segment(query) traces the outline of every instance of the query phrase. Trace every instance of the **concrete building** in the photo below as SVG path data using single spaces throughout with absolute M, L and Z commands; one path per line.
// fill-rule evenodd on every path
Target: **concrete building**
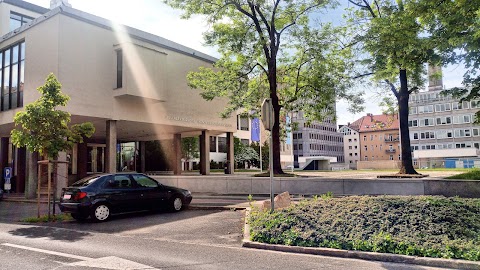
M 345 163 L 352 169 L 356 169 L 357 162 L 360 160 L 360 135 L 358 131 L 352 128 L 349 122 L 348 124 L 340 127 L 338 132 L 343 134 L 344 149 L 344 153 Z
M 349 127 L 354 130 L 358 130 L 359 134 L 360 148 L 360 161 L 401 160 L 400 149 L 399 124 L 398 115 L 388 115 L 384 114 L 380 115 L 373 115 L 369 113 L 351 124 Z
M 294 113 L 292 118 L 294 123 L 297 123 L 298 129 L 293 131 L 293 148 L 295 167 L 301 167 L 308 165 L 303 162 L 305 157 L 325 157 L 328 161 L 332 157 L 334 157 L 338 163 L 344 163 L 344 155 L 343 134 L 338 132 L 337 133 L 336 122 L 333 118 L 328 118 L 322 122 L 313 121 L 310 124 L 304 116 L 303 112 Z
M 480 108 L 480 102 L 476 100 L 468 102 L 462 102 L 449 96 L 445 96 L 440 93 L 443 89 L 440 68 L 429 68 L 429 72 L 434 72 L 435 76 L 429 75 L 429 82 L 428 91 L 411 94 L 409 102 L 409 124 L 410 136 L 414 160 L 414 164 L 418 164 L 419 160 L 436 160 L 439 162 L 435 166 L 446 166 L 443 159 L 450 158 L 456 159 L 463 158 L 477 158 L 480 145 L 480 125 L 474 124 L 475 118 L 475 114 Z M 422 166 L 434 166 L 431 164 Z
M 52 9 L 47 9 L 19 0 L 0 0 L 0 51 L 1 67 L 0 156 L 0 168 L 14 167 L 15 191 L 30 194 L 35 191 L 37 155 L 11 145 L 9 141 L 10 132 L 14 127 L 12 117 L 25 106 L 40 97 L 36 87 L 43 85 L 48 74 L 54 73 L 63 86 L 61 90 L 72 98 L 65 110 L 72 114 L 72 124 L 89 121 L 95 125 L 96 131 L 93 137 L 82 144 L 78 144 L 68 153 L 63 153 L 60 158 L 70 158 L 69 179 L 73 180 L 97 172 L 114 172 L 124 165 L 117 162 L 117 151 L 121 142 L 138 142 L 142 159 L 135 169 L 144 171 L 144 142 L 155 140 L 168 141 L 173 150 L 168 158 L 176 175 L 181 172 L 180 137 L 200 136 L 201 174 L 209 174 L 209 138 L 226 132 L 227 160 L 233 160 L 233 134 L 236 130 L 235 119 L 220 119 L 219 114 L 228 101 L 220 99 L 210 102 L 203 100 L 198 93 L 188 87 L 186 79 L 187 73 L 201 66 L 211 66 L 217 59 L 162 38 L 130 27 L 119 25 L 105 19 L 77 10 L 65 5 L 68 1 L 52 1 Z

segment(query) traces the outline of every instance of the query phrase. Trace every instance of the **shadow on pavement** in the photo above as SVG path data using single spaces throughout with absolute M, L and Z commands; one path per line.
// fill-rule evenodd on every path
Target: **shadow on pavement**
M 56 228 L 36 226 L 35 227 L 21 228 L 14 230 L 8 232 L 11 234 L 17 236 L 21 236 L 29 238 L 48 238 L 52 240 L 56 240 L 70 242 L 79 241 L 91 234 L 87 232 L 82 232 L 66 230 Z

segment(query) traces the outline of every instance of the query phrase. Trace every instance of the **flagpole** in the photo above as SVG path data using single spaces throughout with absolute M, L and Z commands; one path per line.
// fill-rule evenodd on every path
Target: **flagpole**
M 263 160 L 262 155 L 262 142 L 261 137 L 262 139 L 261 132 L 261 128 L 259 124 L 259 148 L 260 152 L 259 150 L 260 156 L 260 173 L 263 173 L 262 158 Z
M 294 170 L 294 160 L 293 143 L 293 111 L 291 111 L 290 124 L 290 130 L 291 142 L 291 153 L 292 163 L 291 171 L 293 174 Z

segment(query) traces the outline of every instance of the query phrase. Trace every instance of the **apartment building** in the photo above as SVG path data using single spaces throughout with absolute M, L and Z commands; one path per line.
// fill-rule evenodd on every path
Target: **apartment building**
M 344 155 L 345 163 L 352 169 L 356 168 L 357 161 L 361 160 L 360 159 L 360 135 L 358 131 L 352 128 L 349 123 L 340 127 L 338 132 L 343 134 L 344 150 Z
M 357 132 L 358 130 L 360 147 L 359 156 L 360 154 L 359 160 L 364 161 L 393 160 L 401 160 L 399 129 L 399 124 L 398 115 L 389 115 L 385 114 L 379 115 L 375 115 L 368 113 L 367 115 L 362 117 L 354 122 L 349 127 Z

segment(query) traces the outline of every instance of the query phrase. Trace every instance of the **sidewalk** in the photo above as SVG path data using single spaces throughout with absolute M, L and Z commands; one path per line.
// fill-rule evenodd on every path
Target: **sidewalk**
M 192 193 L 193 199 L 190 205 L 190 208 L 195 209 L 208 209 L 212 208 L 217 209 L 244 209 L 249 207 L 250 202 L 247 195 L 221 195 L 202 193 Z M 3 201 L 8 202 L 13 202 L 33 204 L 37 204 L 37 199 L 25 199 L 24 193 L 12 193 L 8 194 L 4 194 Z M 252 200 L 256 201 L 269 200 L 269 195 L 265 195 L 254 195 Z M 47 204 L 47 196 L 42 196 L 40 200 L 41 204 Z M 59 200 L 57 197 L 57 202 Z

